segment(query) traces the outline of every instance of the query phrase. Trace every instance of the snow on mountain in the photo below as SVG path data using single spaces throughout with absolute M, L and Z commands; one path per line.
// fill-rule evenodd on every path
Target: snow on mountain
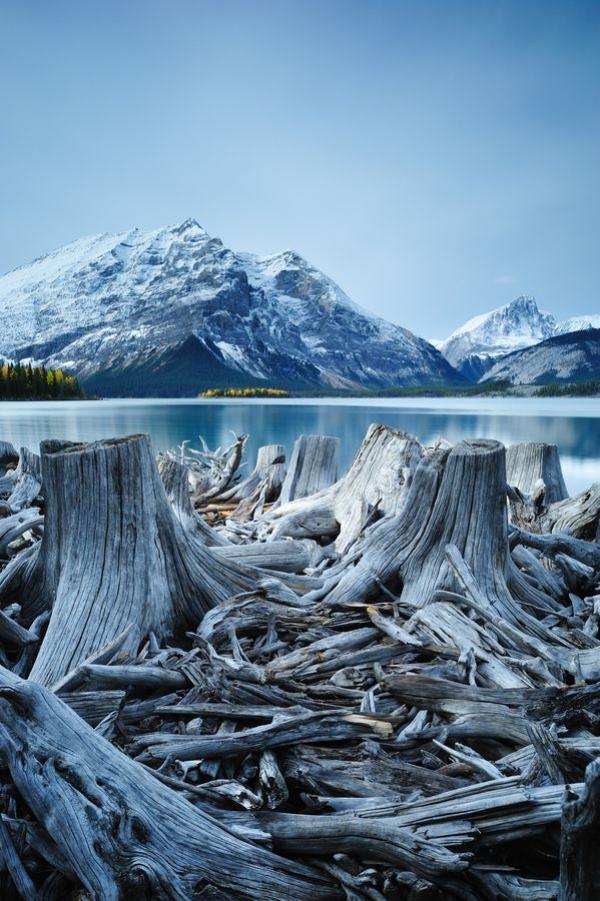
M 72 370 L 92 389 L 108 394 L 190 394 L 215 385 L 269 384 L 292 387 L 354 387 L 456 383 L 462 379 L 433 346 L 402 328 L 371 315 L 353 303 L 334 282 L 291 250 L 265 258 L 234 252 L 206 232 L 193 218 L 181 224 L 151 231 L 134 230 L 115 235 L 106 234 L 80 239 L 0 278 L 0 353 L 13 358 L 28 357 Z
M 512 353 L 496 362 L 485 374 L 482 381 L 495 380 L 507 380 L 515 384 L 541 384 L 559 381 L 576 381 L 600 379 L 600 329 L 587 328 L 581 331 L 559 334 L 527 348 Z
M 476 316 L 458 328 L 444 341 L 437 345 L 448 361 L 469 379 L 476 381 L 492 366 L 497 359 L 516 350 L 532 345 L 551 336 L 556 328 L 556 321 L 553 315 L 539 309 L 534 298 L 521 296 L 506 305 L 487 313 Z
M 553 334 L 558 335 L 574 332 L 583 331 L 590 329 L 600 329 L 600 315 L 596 314 L 591 314 L 572 317 L 558 324 Z

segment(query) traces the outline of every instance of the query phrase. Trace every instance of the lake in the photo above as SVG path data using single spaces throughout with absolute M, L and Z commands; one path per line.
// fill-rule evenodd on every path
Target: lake
M 294 440 L 300 433 L 336 435 L 341 439 L 341 469 L 348 466 L 369 424 L 376 421 L 405 430 L 427 443 L 443 436 L 453 443 L 464 437 L 492 437 L 508 444 L 528 440 L 554 443 L 559 446 L 565 479 L 572 494 L 600 480 L 600 398 L 461 398 L 327 399 L 231 400 L 113 400 L 70 402 L 0 402 L 0 438 L 35 449 L 43 438 L 54 437 L 85 441 L 142 432 L 149 433 L 157 450 L 174 447 L 187 438 L 197 445 L 197 436 L 201 433 L 211 447 L 230 443 L 233 433 L 249 433 L 249 459 L 253 462 L 257 447 L 266 443 L 283 443 L 290 452 Z

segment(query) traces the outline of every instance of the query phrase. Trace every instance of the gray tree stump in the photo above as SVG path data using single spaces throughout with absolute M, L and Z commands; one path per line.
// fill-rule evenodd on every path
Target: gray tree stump
M 151 450 L 148 437 L 141 435 L 122 439 L 62 447 L 52 452 L 43 447 L 42 464 L 46 503 L 45 532 L 37 553 L 2 574 L 0 594 L 4 600 L 18 589 L 23 598 L 23 615 L 30 622 L 45 609 L 53 609 L 49 625 L 30 677 L 50 685 L 132 623 L 129 645 L 132 650 L 150 629 L 158 636 L 169 634 L 176 625 L 196 624 L 209 608 L 235 594 L 255 586 L 256 572 L 233 561 L 218 559 L 181 525 L 168 503 Z
M 361 557 L 355 566 L 347 567 L 326 597 L 329 604 L 345 604 L 363 600 L 380 592 L 382 584 L 401 583 L 402 602 L 417 607 L 428 602 L 436 591 L 457 591 L 462 588 L 447 548 L 453 547 L 465 563 L 478 594 L 486 606 L 493 606 L 514 625 L 525 626 L 534 635 L 546 638 L 547 632 L 541 623 L 522 609 L 521 603 L 547 605 L 552 600 L 529 583 L 513 562 L 509 552 L 506 489 L 505 449 L 499 442 L 481 439 L 461 441 L 451 449 L 434 448 L 425 453 L 415 472 L 398 514 L 374 525 L 365 539 Z
M 285 504 L 281 496 L 281 506 L 264 516 L 264 527 L 274 538 L 286 536 L 297 538 L 327 535 L 336 536 L 336 549 L 342 554 L 360 534 L 375 509 L 381 514 L 392 514 L 397 512 L 410 483 L 411 475 L 421 457 L 422 449 L 418 441 L 410 436 L 386 426 L 373 424 L 369 428 L 349 471 L 331 487 L 314 495 Z
M 265 502 L 272 502 L 278 498 L 284 481 L 286 472 L 285 459 L 285 446 L 277 444 L 259 447 L 256 463 L 251 474 L 237 485 L 230 489 L 220 496 L 220 500 L 242 501 L 252 498 L 262 496 Z
M 295 442 L 287 472 L 281 489 L 280 503 L 285 504 L 292 500 L 309 496 L 326 488 L 335 481 L 337 474 L 337 463 L 339 448 L 339 439 L 327 436 L 301 435 Z
M 529 442 L 509 446 L 506 451 L 507 480 L 509 485 L 516 487 L 524 494 L 531 495 L 538 490 L 540 479 L 543 484 L 544 501 L 546 505 L 565 499 L 568 495 L 561 467 L 557 445 Z

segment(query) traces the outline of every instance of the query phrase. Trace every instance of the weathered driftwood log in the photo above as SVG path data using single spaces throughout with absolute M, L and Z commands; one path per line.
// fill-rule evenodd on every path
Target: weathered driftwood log
M 26 532 L 33 529 L 41 527 L 44 521 L 44 517 L 40 513 L 39 508 L 27 508 L 4 518 L 0 522 L 0 559 L 5 558 L 9 556 L 9 545 Z
M 598 839 L 600 835 L 600 757 L 588 765 L 585 777 L 585 784 L 580 791 L 567 787 L 562 814 L 560 865 L 560 901 L 593 901 L 597 898 L 600 887 L 600 855 L 598 851 Z
M 224 501 L 229 500 L 239 502 L 251 498 L 262 496 L 265 502 L 273 502 L 278 498 L 285 478 L 286 469 L 285 464 L 285 446 L 277 444 L 261 446 L 258 450 L 256 464 L 251 474 L 245 479 L 220 495 L 220 499 Z
M 214 549 L 214 553 L 218 556 L 228 560 L 233 560 L 250 566 L 273 570 L 280 572 L 301 573 L 305 570 L 317 566 L 325 556 L 325 550 L 315 542 L 307 539 L 292 541 L 288 539 L 283 539 L 278 541 L 258 542 L 237 545 L 229 544 Z
M 20 450 L 19 463 L 14 473 L 15 480 L 13 489 L 7 499 L 7 503 L 12 512 L 17 512 L 26 507 L 30 506 L 40 493 L 42 478 L 40 457 L 23 446 Z
M 212 605 L 256 584 L 256 573 L 227 559 L 216 562 L 212 554 L 181 526 L 167 502 L 147 436 L 134 436 L 129 438 L 71 446 L 42 454 L 43 476 L 46 498 L 45 532 L 35 560 L 29 558 L 20 568 L 15 567 L 7 577 L 5 571 L 0 589 L 14 594 L 16 582 L 23 599 L 23 614 L 30 621 L 45 609 L 52 608 L 50 623 L 30 677 L 50 685 L 93 651 L 108 642 L 131 623 L 129 646 L 133 648 L 149 630 L 160 636 L 169 633 L 176 625 L 195 624 Z
M 518 526 L 536 533 L 552 533 L 567 532 L 575 537 L 587 540 L 597 540 L 600 536 L 600 483 L 596 483 L 576 496 L 566 498 L 549 505 L 545 506 L 543 491 L 529 495 L 521 493 L 518 489 L 508 487 L 512 521 Z
M 328 487 L 337 479 L 337 463 L 339 448 L 339 439 L 331 436 L 301 435 L 295 442 L 286 475 L 281 488 L 280 503 L 284 505 L 291 501 L 312 495 Z
M 541 518 L 539 524 L 539 532 L 554 532 L 569 531 L 574 537 L 591 540 L 600 538 L 600 483 L 594 483 L 590 488 L 572 497 L 551 505 Z
M 187 465 L 174 459 L 169 455 L 159 454 L 157 461 L 159 473 L 161 477 L 167 498 L 171 505 L 175 514 L 185 529 L 191 531 L 200 541 L 208 546 L 223 546 L 229 543 L 225 537 L 210 527 L 203 517 L 194 510 L 191 498 L 191 489 L 189 469 Z
M 153 775 L 112 746 L 57 697 L 33 682 L 24 682 L 4 669 L 0 670 L 0 748 L 19 793 L 52 840 L 68 867 L 67 876 L 75 875 L 94 898 L 113 899 L 138 897 L 189 898 L 210 884 L 242 898 L 311 899 L 340 897 L 328 879 L 307 867 L 240 840 L 199 809 L 155 779 Z
M 298 538 L 306 537 L 337 536 L 336 549 L 343 554 L 360 534 L 373 515 L 397 513 L 410 482 L 411 475 L 422 454 L 421 444 L 413 437 L 386 426 L 373 424 L 369 428 L 349 471 L 331 487 L 312 496 L 286 504 L 282 496 L 281 505 L 263 518 L 264 527 L 271 532 L 273 538 L 287 536 Z
M 206 464 L 206 475 L 200 478 L 196 486 L 195 503 L 202 505 L 214 498 L 218 497 L 231 486 L 235 479 L 239 478 L 238 471 L 241 464 L 248 435 L 237 436 L 231 446 L 221 453 L 219 448 L 214 454 L 210 452 L 204 443 L 204 450 L 201 452 L 189 451 L 196 454 L 196 459 Z

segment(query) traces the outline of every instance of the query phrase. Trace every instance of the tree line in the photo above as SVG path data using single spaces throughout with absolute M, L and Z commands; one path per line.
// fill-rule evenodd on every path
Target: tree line
M 231 397 L 235 398 L 254 397 L 285 397 L 289 396 L 289 392 L 282 389 L 267 387 L 245 387 L 243 388 L 217 388 L 209 389 L 201 393 L 198 397 Z
M 32 366 L 31 364 L 5 363 L 0 366 L 0 399 L 65 399 L 83 397 L 83 392 L 76 378 L 60 369 L 47 369 L 43 366 Z

